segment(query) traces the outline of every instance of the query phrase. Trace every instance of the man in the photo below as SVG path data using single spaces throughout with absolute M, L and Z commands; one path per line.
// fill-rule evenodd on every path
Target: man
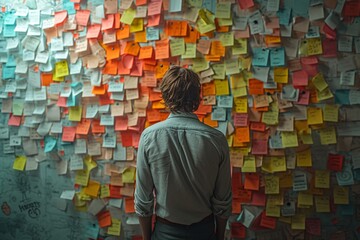
M 162 80 L 161 87 L 163 100 L 171 113 L 166 120 L 149 127 L 143 131 L 140 140 L 137 157 L 137 169 L 135 199 L 135 209 L 138 214 L 144 240 L 161 240 L 190 239 L 196 240 L 223 239 L 227 220 L 231 213 L 232 200 L 229 153 L 226 137 L 219 131 L 201 123 L 193 112 L 197 110 L 201 101 L 200 94 L 201 87 L 199 76 L 191 70 L 175 66 L 168 70 Z M 154 203 L 154 192 L 156 197 L 155 211 L 156 217 L 155 227 L 153 233 L 151 227 Z M 214 215 L 216 222 L 216 230 L 214 223 Z

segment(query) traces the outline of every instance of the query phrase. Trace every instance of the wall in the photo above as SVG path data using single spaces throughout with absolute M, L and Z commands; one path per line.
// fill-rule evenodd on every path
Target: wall
M 360 2 L 340 0 L 276 0 L 260 1 L 164 0 L 114 0 L 62 1 L 28 0 L 24 1 L 2 1 L 0 49 L 1 74 L 0 155 L 0 239 L 136 239 L 140 233 L 133 207 L 133 196 L 135 181 L 136 150 L 141 132 L 146 127 L 168 117 L 157 86 L 170 65 L 179 65 L 191 68 L 201 76 L 203 102 L 196 113 L 201 121 L 223 132 L 228 138 L 232 165 L 233 215 L 229 222 L 227 237 L 234 239 L 359 239 L 360 215 L 359 189 L 360 146 L 359 103 Z

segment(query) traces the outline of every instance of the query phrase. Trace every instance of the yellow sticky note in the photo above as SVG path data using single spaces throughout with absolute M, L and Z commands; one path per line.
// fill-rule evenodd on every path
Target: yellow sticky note
M 307 118 L 308 125 L 312 125 L 321 124 L 323 123 L 323 118 L 322 109 L 320 108 L 314 107 L 310 107 L 308 108 L 307 109 L 307 114 L 308 120 Z
M 58 78 L 64 77 L 69 75 L 69 73 L 68 64 L 66 60 L 62 60 L 64 61 L 60 61 L 55 64 L 55 77 Z
M 271 164 L 271 168 L 272 172 L 281 172 L 286 171 L 286 160 L 284 156 L 277 156 L 279 157 L 273 156 L 270 160 Z
M 237 74 L 231 75 L 230 79 L 231 87 L 232 89 L 246 87 L 247 85 L 246 81 L 243 74 L 241 73 Z
M 305 218 L 306 218 L 304 214 L 297 214 L 293 216 L 292 215 L 291 222 L 291 229 L 298 230 L 305 230 Z
M 315 188 L 329 188 L 330 186 L 330 172 L 327 170 L 316 170 L 315 173 Z
M 84 191 L 85 193 L 86 194 L 92 197 L 97 197 L 100 189 L 100 183 L 96 181 L 89 181 L 88 186 L 86 187 Z
M 313 195 L 308 193 L 306 193 L 302 191 L 301 190 L 298 194 L 298 205 L 299 207 L 304 206 L 312 206 L 313 204 Z
M 219 39 L 224 47 L 229 46 L 233 46 L 234 44 L 234 33 L 232 32 L 228 32 L 226 33 L 220 33 Z
M 338 118 L 339 114 L 338 115 L 339 106 L 337 105 L 326 104 L 323 111 L 323 117 L 324 121 L 334 122 L 338 122 Z
M 274 81 L 278 83 L 288 83 L 288 68 L 286 67 L 275 67 L 274 70 Z
M 218 96 L 229 95 L 229 87 L 228 80 L 214 80 L 216 92 L 217 97 Z
M 136 14 L 136 10 L 131 8 L 129 8 L 124 11 L 122 16 L 121 17 L 120 22 L 130 25 L 131 25 L 134 19 Z
M 184 59 L 195 58 L 196 56 L 196 44 L 194 43 L 186 43 L 185 46 L 185 52 L 181 57 Z
M 346 205 L 349 204 L 349 189 L 348 187 L 334 186 L 333 193 L 334 200 L 334 204 L 342 204 Z
M 216 28 L 215 24 L 213 22 L 208 24 L 207 24 L 199 18 L 199 20 L 197 22 L 198 32 L 199 30 L 200 34 L 202 34 L 215 30 Z
M 135 181 L 135 170 L 137 170 L 133 167 L 128 167 L 130 168 L 126 168 L 122 173 L 122 182 L 125 183 L 134 183 Z
M 144 25 L 143 27 L 144 22 L 143 18 L 135 18 L 132 22 L 130 26 L 130 33 L 143 31 L 144 27 Z
M 334 97 L 333 96 L 333 95 L 330 89 L 329 88 L 328 86 L 327 88 L 326 88 L 323 90 L 322 91 L 316 90 L 316 97 L 318 101 L 321 101 L 326 100 Z
M 75 107 L 70 107 L 69 110 L 69 120 L 72 121 L 81 121 L 82 113 L 82 106 L 73 106 Z
M 101 185 L 100 192 L 100 197 L 102 198 L 106 198 L 110 196 L 110 190 L 108 185 Z
M 238 98 L 234 98 L 235 110 L 235 112 L 240 113 L 247 113 L 248 109 L 248 102 L 247 97 L 236 97 Z
M 211 67 L 212 68 L 214 72 L 213 79 L 219 79 L 223 80 L 225 77 L 225 64 L 215 64 L 211 65 Z
M 86 170 L 79 170 L 77 171 L 76 172 L 75 179 L 75 183 L 78 184 L 82 186 L 86 186 L 88 185 L 89 177 L 89 172 Z
M 193 66 L 192 70 L 196 72 L 204 71 L 205 70 L 209 68 L 209 62 L 205 60 L 207 59 L 201 58 L 195 58 L 197 59 L 192 59 L 193 65 Z
M 232 26 L 233 23 L 232 18 L 219 18 L 217 19 L 218 21 L 219 26 Z
M 181 55 L 185 53 L 185 43 L 184 38 L 174 38 L 170 40 L 170 48 L 171 56 L 177 56 Z
M 279 110 L 278 105 L 274 102 L 270 104 L 269 109 L 267 112 L 263 112 L 261 121 L 266 124 L 269 125 L 275 125 L 279 123 Z
M 297 147 L 298 145 L 298 139 L 296 131 L 292 131 L 294 132 L 281 132 L 282 142 L 283 147 L 286 148 L 293 147 Z
M 322 43 L 321 38 L 310 38 L 306 39 L 307 43 L 306 42 L 307 54 L 308 56 L 317 55 L 319 55 L 323 53 L 322 48 Z
M 109 226 L 107 230 L 107 234 L 115 236 L 120 236 L 121 230 L 121 221 L 120 219 L 112 218 L 111 221 L 111 226 Z
M 311 167 L 312 165 L 312 160 L 311 151 L 312 150 L 308 149 L 307 150 L 300 152 L 297 153 L 297 166 L 300 167 Z
M 232 94 L 234 98 L 236 97 L 240 97 L 247 96 L 247 88 L 245 87 L 238 87 L 240 88 L 236 88 L 232 89 Z
M 27 156 L 17 156 L 15 159 L 14 163 L 13 164 L 13 169 L 16 170 L 20 171 L 24 171 L 26 163 L 27 158 L 25 157 Z
M 279 177 L 274 175 L 266 175 L 265 178 L 265 194 L 279 194 Z
M 315 196 L 315 202 L 316 212 L 330 212 L 330 200 L 328 196 Z
M 314 86 L 315 86 L 318 91 L 323 91 L 324 89 L 328 87 L 328 85 L 325 80 L 322 73 L 318 72 L 320 73 L 318 73 L 312 78 L 312 82 Z
M 232 55 L 234 55 L 247 54 L 248 50 L 247 45 L 247 39 L 245 38 L 241 38 L 243 39 L 235 39 L 234 44 L 234 46 L 232 48 Z
M 299 134 L 299 136 L 303 144 L 309 144 L 309 145 L 313 144 L 312 134 L 311 136 L 311 134 L 303 133 L 301 134 Z
M 256 172 L 256 166 L 255 157 L 253 156 L 244 156 L 243 161 L 243 165 L 241 169 L 242 172 Z
M 91 156 L 88 155 L 84 157 L 84 161 L 86 168 L 86 170 L 90 172 L 91 170 L 97 166 L 97 163 L 94 161 L 93 161 Z
M 280 217 L 280 206 L 270 204 L 266 204 L 266 216 L 273 217 Z
M 336 132 L 336 131 L 335 127 L 327 127 L 329 128 L 319 129 L 320 139 L 320 141 L 322 145 L 336 144 L 337 143 Z

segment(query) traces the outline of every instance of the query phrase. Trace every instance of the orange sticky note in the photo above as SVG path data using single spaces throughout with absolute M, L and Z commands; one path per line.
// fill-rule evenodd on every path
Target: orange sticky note
M 139 44 L 133 41 L 129 41 L 129 43 L 128 41 L 124 50 L 124 53 L 127 54 L 135 56 L 138 56 L 140 49 L 140 48 Z
M 235 140 L 236 138 L 238 142 L 242 143 L 249 142 L 250 140 L 250 134 L 249 127 L 236 127 L 235 130 Z
M 134 205 L 134 198 L 125 198 L 125 213 L 133 213 L 135 212 Z
M 81 122 L 80 121 L 76 127 L 76 134 L 85 135 L 86 135 L 90 132 L 89 131 L 91 124 L 91 120 L 87 119 L 82 119 Z
M 249 79 L 249 94 L 253 95 L 264 94 L 264 83 L 259 80 L 255 79 Z
M 105 126 L 101 126 L 100 123 L 100 119 L 94 119 L 92 122 L 91 127 L 92 133 L 104 133 L 105 131 Z
M 118 29 L 116 33 L 117 39 L 118 40 L 125 39 L 129 37 L 130 33 L 130 26 L 125 24 L 121 24 L 121 26 L 119 30 Z
M 50 86 L 51 83 L 53 83 L 53 74 L 51 73 L 46 73 L 42 72 L 41 75 L 42 86 Z
M 62 141 L 67 142 L 74 142 L 75 138 L 76 128 L 74 127 L 63 127 L 62 140 Z
M 99 227 L 103 228 L 111 225 L 112 224 L 111 220 L 111 216 L 109 211 L 106 211 L 99 213 L 97 217 L 98 223 L 99 223 Z
M 184 37 L 187 35 L 188 29 L 188 25 L 186 21 L 183 21 L 171 20 L 166 22 L 165 33 L 169 36 Z
M 84 190 L 85 194 L 86 194 L 92 197 L 97 197 L 100 189 L 100 184 L 99 182 L 90 180 L 87 187 L 85 187 L 85 192 Z
M 146 47 L 142 47 L 140 50 L 139 59 L 143 59 L 152 58 L 153 54 L 153 47 L 151 46 L 144 46 Z
M 254 190 L 258 191 L 259 190 L 260 180 L 260 176 L 256 173 L 245 173 L 245 178 L 244 189 L 250 190 Z
M 106 91 L 105 85 L 100 85 L 102 86 L 93 86 L 92 91 L 93 94 L 98 95 L 104 95 Z
M 217 56 L 225 56 L 225 48 L 222 44 L 221 41 L 215 40 L 216 41 L 212 41 L 210 51 L 210 55 Z
M 155 59 L 166 59 L 170 57 L 169 44 L 169 40 L 167 39 L 163 39 L 165 40 L 160 40 L 155 42 Z

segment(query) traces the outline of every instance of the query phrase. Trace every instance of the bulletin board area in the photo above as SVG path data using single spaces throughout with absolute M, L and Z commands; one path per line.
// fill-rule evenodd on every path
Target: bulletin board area
M 200 121 L 221 131 L 228 140 L 232 170 L 233 213 L 227 225 L 226 239 L 360 239 L 360 233 L 360 26 L 360 0 L 108 0 L 28 0 L 8 1 L 0 0 L 0 109 L 0 239 L 13 240 L 73 239 L 141 239 L 138 219 L 135 214 L 133 197 L 136 180 L 136 153 L 141 133 L 146 127 L 166 119 L 169 113 L 165 108 L 158 86 L 166 71 L 174 64 L 192 69 L 200 75 L 202 101 L 196 113 Z

